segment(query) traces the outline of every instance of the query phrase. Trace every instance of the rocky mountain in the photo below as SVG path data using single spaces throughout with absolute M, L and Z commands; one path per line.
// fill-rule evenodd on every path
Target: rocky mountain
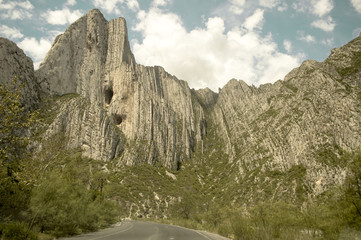
M 177 168 L 178 162 L 190 157 L 195 144 L 201 140 L 205 130 L 203 108 L 196 102 L 192 101 L 192 93 L 186 82 L 178 80 L 175 76 L 168 74 L 162 67 L 147 67 L 136 64 L 128 42 L 126 22 L 122 17 L 108 22 L 98 10 L 92 10 L 73 24 L 61 35 L 57 37 L 51 49 L 36 74 L 41 84 L 43 91 L 52 95 L 79 94 L 79 96 L 64 105 L 45 135 L 49 137 L 54 135 L 61 131 L 69 138 L 69 147 L 81 148 L 85 156 L 106 161 L 115 160 L 122 164 L 132 165 L 146 162 L 152 164 L 158 163 L 171 168 Z M 81 102 L 87 105 L 82 109 L 78 109 Z
M 40 87 L 35 77 L 34 69 L 32 60 L 24 54 L 24 52 L 13 42 L 7 39 L 0 37 L 0 71 L 1 75 L 0 80 L 1 83 L 10 83 L 17 76 L 17 84 L 25 86 L 22 89 L 22 101 L 26 108 L 36 108 L 39 103 L 40 99 Z
M 226 182 L 236 184 L 243 182 L 243 184 L 262 182 L 278 189 L 280 193 L 295 192 L 301 187 L 311 194 L 321 193 L 329 186 L 343 183 L 348 169 L 340 160 L 343 154 L 361 148 L 361 35 L 341 48 L 332 50 L 331 55 L 322 63 L 310 60 L 290 72 L 283 80 L 257 87 L 247 85 L 244 81 L 232 79 L 217 94 L 208 89 L 191 90 L 187 83 L 169 74 L 161 67 L 148 67 L 137 64 L 130 48 L 125 20 L 121 17 L 108 22 L 96 8 L 68 27 L 65 32 L 56 38 L 44 61 L 36 72 L 32 71 L 31 62 L 15 44 L 0 38 L 1 81 L 6 81 L 14 75 L 22 76 L 28 83 L 29 92 L 25 97 L 31 105 L 39 102 L 40 92 L 43 96 L 43 106 L 51 115 L 42 136 L 46 141 L 60 134 L 64 135 L 66 149 L 81 149 L 83 156 L 121 166 L 131 166 L 145 163 L 177 169 L 184 163 L 195 163 L 210 167 L 208 175 L 199 176 L 199 182 L 215 173 L 211 165 L 218 161 L 224 172 L 230 172 Z M 274 177 L 284 173 L 291 173 L 295 170 L 302 172 L 302 182 L 296 179 L 282 185 L 273 178 L 255 178 L 256 174 L 272 173 Z M 234 185 L 227 190 L 235 192 L 233 202 L 241 195 L 252 193 Z M 39 144 L 40 150 L 44 144 Z
M 344 151 L 351 152 L 361 147 L 361 120 L 360 116 L 361 106 L 360 72 L 361 68 L 361 38 L 359 37 L 340 49 L 334 49 L 328 59 L 322 63 L 310 60 L 303 62 L 301 66 L 291 71 L 283 81 L 279 81 L 274 84 L 263 85 L 258 88 L 248 86 L 242 81 L 231 80 L 219 93 L 218 99 L 210 115 L 217 127 L 217 132 L 226 142 L 227 152 L 230 156 L 230 161 L 235 161 L 238 168 L 243 175 L 251 169 L 261 167 L 262 171 L 270 171 L 279 170 L 284 172 L 297 165 L 305 167 L 307 171 L 306 177 L 308 186 L 314 192 L 322 192 L 326 187 L 342 183 L 347 173 L 344 168 L 340 167 L 338 159 Z

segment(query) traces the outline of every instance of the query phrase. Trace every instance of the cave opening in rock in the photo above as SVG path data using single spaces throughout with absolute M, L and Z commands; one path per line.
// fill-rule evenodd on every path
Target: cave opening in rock
M 113 114 L 112 117 L 113 115 L 113 120 L 116 125 L 118 125 L 122 123 L 126 118 L 126 115 L 122 114 Z
M 104 93 L 105 102 L 106 104 L 110 104 L 113 97 L 114 93 L 112 88 L 108 87 L 109 88 L 105 88 Z

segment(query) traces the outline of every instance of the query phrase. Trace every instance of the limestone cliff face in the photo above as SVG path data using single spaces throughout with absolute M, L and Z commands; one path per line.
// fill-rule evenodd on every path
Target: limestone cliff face
M 43 136 L 46 141 L 59 133 L 65 135 L 67 148 L 80 149 L 85 156 L 95 159 L 130 165 L 146 163 L 157 164 L 175 169 L 179 168 L 179 162 L 189 159 L 201 164 L 225 163 L 225 171 L 238 173 L 229 176 L 228 183 L 233 184 L 243 183 L 247 186 L 261 182 L 255 175 L 269 172 L 284 173 L 298 166 L 306 172 L 301 185 L 314 193 L 320 193 L 328 186 L 342 183 L 348 168 L 337 162 L 344 151 L 352 151 L 361 148 L 361 36 L 340 48 L 332 50 L 331 55 L 322 63 L 310 60 L 290 72 L 284 80 L 258 87 L 248 86 L 245 82 L 233 79 L 216 94 L 209 89 L 191 90 L 187 83 L 169 74 L 161 67 L 148 67 L 137 64 L 129 46 L 126 23 L 122 17 L 108 22 L 98 10 L 92 10 L 73 24 L 61 35 L 56 38 L 51 49 L 35 74 L 30 59 L 11 41 L 0 38 L 0 62 L 1 82 L 7 81 L 18 74 L 27 85 L 23 95 L 31 107 L 39 103 L 39 85 L 46 95 L 57 99 L 50 122 Z M 282 189 L 278 180 L 272 180 L 267 176 L 264 181 L 273 181 L 270 186 L 277 186 L 280 192 L 296 191 L 298 182 L 289 187 L 287 182 Z M 232 191 L 237 196 L 249 194 L 236 187 Z M 192 159 L 193 151 L 196 157 Z
M 194 147 L 197 141 L 201 141 L 204 132 L 202 132 L 204 121 L 203 111 L 197 102 L 192 102 L 192 94 L 186 82 L 178 80 L 164 71 L 162 67 L 145 67 L 137 64 L 135 74 L 137 78 L 136 82 L 130 75 L 129 82 L 114 81 L 123 84 L 119 86 L 113 85 L 114 94 L 107 108 L 120 128 L 131 144 L 127 147 L 123 157 L 123 161 L 130 161 L 127 159 L 137 159 L 141 162 L 145 160 L 149 163 L 154 164 L 157 159 L 163 159 L 165 165 L 175 168 L 178 161 L 189 158 Z
M 7 39 L 0 37 L 0 83 L 8 83 L 12 81 L 17 76 L 19 84 L 24 84 L 24 87 L 22 89 L 22 101 L 27 109 L 34 109 L 38 105 L 40 98 L 40 88 L 35 78 L 33 64 L 32 60 L 24 54 L 24 52 L 13 42 Z
M 101 90 L 100 86 L 103 80 L 103 70 L 105 65 L 107 53 L 108 29 L 108 23 L 99 11 L 93 10 L 68 27 L 67 30 L 56 38 L 51 49 L 42 63 L 36 73 L 39 82 L 41 82 L 43 90 L 51 94 L 62 95 L 72 93 L 77 93 L 90 99 L 92 103 L 99 105 L 100 101 Z
M 153 164 L 158 161 L 166 167 L 177 168 L 178 162 L 188 159 L 197 141 L 201 141 L 203 133 L 203 111 L 198 102 L 192 102 L 192 93 L 186 82 L 181 81 L 167 73 L 160 67 L 146 67 L 136 64 L 134 57 L 130 49 L 127 33 L 126 22 L 122 17 L 108 22 L 98 10 L 92 10 L 73 24 L 61 35 L 57 37 L 51 49 L 36 74 L 45 92 L 54 95 L 61 95 L 73 93 L 79 94 L 81 100 L 89 102 L 81 112 L 77 108 L 78 100 L 68 102 L 61 111 L 45 135 L 50 136 L 62 130 L 70 136 L 69 147 L 77 147 L 81 148 L 85 156 L 105 160 L 118 159 L 119 163 L 131 165 L 146 162 Z M 59 121 L 63 127 L 59 129 Z
M 123 148 L 121 137 L 113 125 L 111 118 L 107 115 L 106 110 L 103 108 L 102 87 L 104 76 L 104 70 L 108 48 L 108 23 L 99 11 L 93 10 L 68 27 L 64 33 L 56 38 L 51 49 L 48 53 L 44 61 L 40 66 L 36 73 L 38 80 L 41 84 L 43 91 L 52 95 L 79 94 L 80 98 L 64 103 L 54 121 L 50 126 L 45 134 L 45 138 L 48 138 L 59 133 L 64 133 L 68 140 L 68 148 L 80 148 L 85 156 L 101 160 L 109 160 L 119 155 Z
M 361 147 L 361 77 L 361 36 L 339 49 L 334 50 L 327 60 L 322 63 L 310 60 L 305 62 L 299 67 L 290 72 L 283 81 L 279 81 L 274 84 L 263 85 L 258 88 L 247 86 L 243 81 L 231 80 L 220 92 L 211 117 L 216 123 L 218 133 L 226 143 L 228 152 L 239 168 L 241 173 L 260 167 L 262 171 L 271 170 L 276 170 L 286 171 L 296 165 L 304 165 L 307 170 L 308 187 L 316 191 L 322 191 L 323 187 L 341 183 L 347 172 L 344 168 L 336 167 L 339 163 L 332 163 L 342 151 L 353 151 Z

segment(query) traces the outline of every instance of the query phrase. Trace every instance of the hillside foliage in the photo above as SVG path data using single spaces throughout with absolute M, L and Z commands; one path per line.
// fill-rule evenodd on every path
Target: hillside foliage
M 64 138 L 57 136 L 48 140 L 44 150 L 34 155 L 31 151 L 30 145 L 40 140 L 30 133 L 37 132 L 33 129 L 45 123 L 39 118 L 40 114 L 38 110 L 31 112 L 25 109 L 21 101 L 21 91 L 22 87 L 15 78 L 11 83 L 4 83 L 0 85 L 0 207 L 0 239 L 7 239 L 51 239 L 51 236 L 60 236 L 73 235 L 107 226 L 116 220 L 118 206 L 104 197 L 103 190 L 107 174 L 103 172 L 98 163 L 81 157 L 81 153 L 73 152 L 64 152 L 63 145 Z
M 54 237 L 74 235 L 104 227 L 123 218 L 146 219 L 181 225 L 191 228 L 211 231 L 235 239 L 337 239 L 341 238 L 354 239 L 361 232 L 361 152 L 349 153 L 341 152 L 336 155 L 325 150 L 319 151 L 320 161 L 332 161 L 332 165 L 346 167 L 349 171 L 343 185 L 333 187 L 316 198 L 308 198 L 308 190 L 303 181 L 307 170 L 303 165 L 296 165 L 286 171 L 253 169 L 237 180 L 237 170 L 224 151 L 224 144 L 217 136 L 216 128 L 209 125 L 207 137 L 202 147 L 198 146 L 190 161 L 182 163 L 177 171 L 172 171 L 160 165 L 125 166 L 102 162 L 82 157 L 82 152 L 76 149 L 70 151 L 65 147 L 67 140 L 64 134 L 54 136 L 43 143 L 43 149 L 39 152 L 30 154 L 27 144 L 42 141 L 24 133 L 36 122 L 38 125 L 47 124 L 47 120 L 38 121 L 39 117 L 47 117 L 43 114 L 25 112 L 20 102 L 20 90 L 12 85 L 2 85 L 0 89 L 2 96 L 1 108 L 3 121 L 1 127 L 1 201 L 0 232 L 2 239 L 50 239 Z M 57 101 L 68 101 L 62 97 L 46 101 L 46 108 L 50 116 L 56 114 L 50 106 Z M 286 185 L 293 183 L 292 187 L 274 192 L 279 184 Z M 214 151 L 215 144 L 218 150 Z

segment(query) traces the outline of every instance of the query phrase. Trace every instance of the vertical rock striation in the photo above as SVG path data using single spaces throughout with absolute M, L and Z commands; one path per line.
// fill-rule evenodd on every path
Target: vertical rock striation
M 70 101 L 64 106 L 48 131 L 45 135 L 51 136 L 62 130 L 70 137 L 69 147 L 77 147 L 81 148 L 85 156 L 103 160 L 118 159 L 119 163 L 131 165 L 146 162 L 153 164 L 159 162 L 166 167 L 177 168 L 178 162 L 189 158 L 195 145 L 202 137 L 203 111 L 198 102 L 192 102 L 192 93 L 186 82 L 181 81 L 165 72 L 162 67 L 146 67 L 136 64 L 134 57 L 130 49 L 125 19 L 121 18 L 115 19 L 108 22 L 97 9 L 91 11 L 73 24 L 61 35 L 57 37 L 51 49 L 37 72 L 37 76 L 45 92 L 54 95 L 61 95 L 75 93 L 81 95 L 78 99 Z M 80 110 L 76 107 L 81 103 L 88 102 L 82 105 L 84 109 Z M 59 130 L 59 121 L 63 127 Z
M 242 81 L 232 80 L 221 89 L 211 117 L 216 123 L 218 135 L 222 137 L 227 147 L 227 151 L 243 173 L 259 167 L 263 172 L 277 170 L 286 171 L 297 165 L 303 165 L 307 170 L 308 188 L 322 192 L 323 187 L 332 186 L 343 182 L 346 172 L 345 167 L 340 167 L 341 163 L 335 162 L 343 151 L 354 151 L 361 148 L 361 87 L 361 37 L 358 37 L 342 48 L 334 50 L 327 60 L 322 63 L 311 60 L 306 61 L 299 67 L 290 72 L 283 81 L 279 81 L 274 84 L 268 84 L 258 87 L 248 86 Z
M 65 144 L 68 149 L 80 149 L 83 155 L 94 159 L 130 165 L 146 163 L 155 164 L 177 169 L 180 162 L 192 157 L 192 152 L 196 151 L 195 165 L 203 163 L 210 181 L 221 178 L 212 175 L 217 173 L 211 165 L 216 163 L 222 172 L 232 172 L 224 182 L 231 186 L 228 194 L 236 199 L 242 196 L 249 199 L 262 192 L 265 185 L 276 186 L 280 194 L 305 189 L 310 193 L 321 193 L 328 187 L 342 183 L 347 173 L 347 167 L 339 162 L 344 151 L 355 151 L 361 147 L 361 35 L 341 48 L 333 49 L 331 55 L 322 63 L 310 60 L 303 62 L 301 66 L 291 71 L 283 81 L 259 86 L 248 86 L 245 82 L 232 79 L 216 94 L 209 89 L 191 90 L 185 81 L 179 80 L 158 66 L 148 67 L 137 64 L 130 48 L 125 18 L 118 18 L 108 22 L 96 8 L 69 26 L 65 32 L 56 38 L 44 61 L 35 73 L 30 59 L 11 41 L 0 37 L 0 82 L 7 82 L 17 75 L 26 85 L 23 94 L 24 104 L 33 109 L 40 101 L 40 87 L 47 97 L 56 99 L 47 129 L 43 135 L 46 140 L 62 133 L 66 138 Z M 292 182 L 280 183 L 278 176 L 286 174 L 297 175 Z M 253 186 L 251 191 L 238 186 Z M 254 188 L 258 184 L 261 189 Z
M 35 78 L 34 71 L 33 63 L 31 59 L 25 55 L 23 51 L 13 42 L 7 39 L 0 37 L 0 83 L 9 83 L 17 76 L 19 83 L 24 84 L 24 88 L 22 88 L 22 101 L 24 105 L 27 109 L 32 109 L 36 108 L 39 103 L 40 97 L 40 88 Z

